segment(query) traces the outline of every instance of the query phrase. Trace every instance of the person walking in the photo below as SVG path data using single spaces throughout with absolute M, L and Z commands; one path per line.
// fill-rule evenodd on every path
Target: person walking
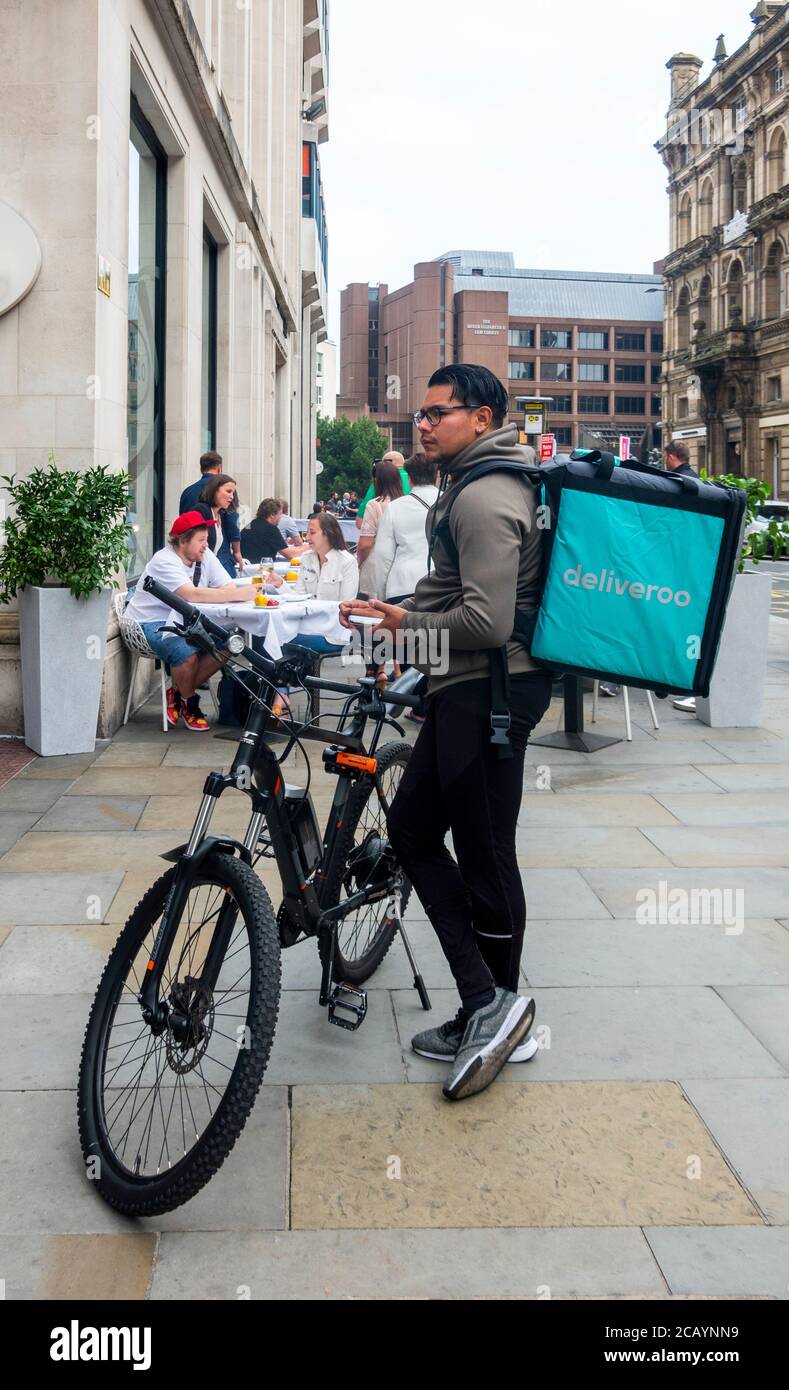
M 536 524 L 534 488 L 510 471 L 495 472 L 468 484 L 453 498 L 468 471 L 482 462 L 525 463 L 516 425 L 505 425 L 508 400 L 501 382 L 486 367 L 456 363 L 434 372 L 416 419 L 424 454 L 440 471 L 443 492 L 429 519 L 434 545 L 432 569 L 402 606 L 381 602 L 341 604 L 342 621 L 352 626 L 354 615 L 379 616 L 382 628 L 395 635 L 401 629 L 434 635 L 442 645 L 442 675 L 425 660 L 417 663 L 429 676 L 425 719 L 387 819 L 390 841 L 437 934 L 460 994 L 460 1008 L 454 1020 L 413 1037 L 415 1052 L 451 1065 L 443 1090 L 446 1099 L 461 1100 L 486 1088 L 509 1059 L 526 1060 L 538 1050 L 529 1035 L 535 1012 L 534 1000 L 517 994 L 527 907 L 516 856 L 516 825 L 521 802 L 524 758 L 528 738 L 551 703 L 551 675 L 537 668 L 526 647 L 511 640 L 517 609 L 534 609 L 539 599 L 542 536 Z M 491 655 L 506 649 L 509 672 L 509 747 L 499 744 L 501 717 L 492 715 L 493 684 Z M 444 843 L 451 830 L 456 860 Z M 438 528 L 449 513 L 447 536 Z
M 376 597 L 378 593 L 378 582 L 374 552 L 378 530 L 389 504 L 404 495 L 401 473 L 394 463 L 385 460 L 377 465 L 375 480 L 375 496 L 367 505 L 356 550 L 356 558 L 359 568 L 359 590 L 369 597 Z

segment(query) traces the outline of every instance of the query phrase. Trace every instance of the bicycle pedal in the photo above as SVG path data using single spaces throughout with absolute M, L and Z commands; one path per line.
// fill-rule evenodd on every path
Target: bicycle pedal
M 354 1032 L 360 1027 L 366 1016 L 367 1010 L 367 993 L 348 984 L 339 983 L 335 985 L 328 1004 L 329 1021 L 335 1025 Z M 343 1012 L 351 1017 L 342 1017 Z

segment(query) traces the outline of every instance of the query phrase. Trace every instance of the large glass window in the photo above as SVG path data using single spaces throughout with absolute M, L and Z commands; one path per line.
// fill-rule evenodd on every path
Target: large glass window
M 579 395 L 578 402 L 578 407 L 579 413 L 586 414 L 608 414 L 609 410 L 609 399 L 607 395 Z
M 201 452 L 216 449 L 217 349 L 217 247 L 204 228 L 203 245 L 202 290 L 202 370 L 201 393 Z
M 617 396 L 615 400 L 615 413 L 618 415 L 639 415 L 643 416 L 645 413 L 645 398 L 634 396 Z
M 557 445 L 572 445 L 572 428 L 564 426 L 555 428 L 553 432 L 555 435 Z
M 553 402 L 549 408 L 549 414 L 560 413 L 572 414 L 572 395 L 560 395 L 553 398 Z
M 509 373 L 510 379 L 519 380 L 535 380 L 535 364 L 530 362 L 511 360 L 509 364 Z
M 616 351 L 630 351 L 641 352 L 645 351 L 646 335 L 642 333 L 621 332 L 616 334 L 616 341 L 615 343 Z
M 609 346 L 609 336 L 608 332 L 602 331 L 578 330 L 578 348 L 581 350 L 608 350 Z
M 164 538 L 164 370 L 165 352 L 164 289 L 166 242 L 166 158 L 149 125 L 132 98 L 129 155 L 128 310 L 127 468 L 130 479 L 129 520 L 133 528 L 127 565 L 127 578 L 136 578 Z
M 556 330 L 544 329 L 541 335 L 541 345 L 543 349 L 572 349 L 572 330 Z
M 535 344 L 535 331 L 532 329 L 515 328 L 509 330 L 509 346 L 519 348 L 534 348 Z
M 578 365 L 578 380 L 589 382 L 607 382 L 609 378 L 609 369 L 608 364 L 602 363 L 592 363 L 580 362 Z
M 633 383 L 637 384 L 645 382 L 645 365 L 627 365 L 617 364 L 615 370 L 615 379 L 617 383 Z
M 662 332 L 657 332 L 653 331 L 651 335 L 651 343 L 652 351 L 662 353 L 664 350 L 664 336 Z
M 546 382 L 551 381 L 572 381 L 572 364 L 568 362 L 543 361 L 541 369 L 541 379 Z

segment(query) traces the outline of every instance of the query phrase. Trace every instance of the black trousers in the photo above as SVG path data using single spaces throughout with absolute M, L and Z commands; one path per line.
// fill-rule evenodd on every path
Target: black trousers
M 551 697 L 551 676 L 541 673 L 511 677 L 512 759 L 502 760 L 490 742 L 490 680 L 463 681 L 428 699 L 426 717 L 388 817 L 389 838 L 439 938 L 465 1008 L 475 1009 L 494 986 L 517 990 L 526 919 L 526 902 L 516 858 L 516 826 L 522 793 L 524 756 L 529 736 L 546 711 Z M 457 863 L 444 843 L 448 830 L 452 835 Z

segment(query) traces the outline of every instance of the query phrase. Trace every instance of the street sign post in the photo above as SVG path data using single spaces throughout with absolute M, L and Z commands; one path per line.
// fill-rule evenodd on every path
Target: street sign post
M 631 456 L 631 437 L 627 436 L 621 436 L 619 443 L 619 457 L 621 461 L 628 461 Z
M 552 433 L 541 435 L 540 458 L 541 463 L 551 461 L 556 455 L 556 436 Z

